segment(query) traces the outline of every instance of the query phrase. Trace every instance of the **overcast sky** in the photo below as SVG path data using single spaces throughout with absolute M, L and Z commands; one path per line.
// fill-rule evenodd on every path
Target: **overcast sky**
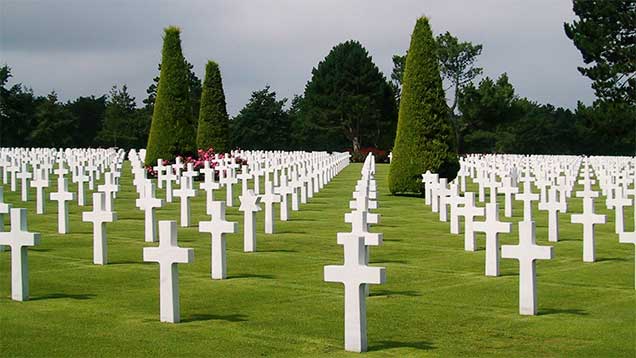
M 230 115 L 235 115 L 247 102 L 252 91 L 261 89 L 268 84 L 281 96 L 291 98 L 295 94 L 301 94 L 314 66 L 338 43 L 351 39 L 359 40 L 368 50 L 379 68 L 389 77 L 392 69 L 392 55 L 406 51 L 417 16 L 428 15 L 435 34 L 449 31 L 460 39 L 482 44 L 484 48 L 479 60 L 485 75 L 495 77 L 506 71 L 518 94 L 535 101 L 573 108 L 579 100 L 590 104 L 594 98 L 589 82 L 575 68 L 582 64 L 581 55 L 564 33 L 563 22 L 574 19 L 571 0 L 466 0 L 462 1 L 422 0 L 377 0 L 197 1 L 21 0 L 0 0 L 0 62 L 10 65 L 14 77 L 11 83 L 20 82 L 29 86 L 40 96 L 55 89 L 62 100 L 93 94 L 105 94 L 113 84 L 126 84 L 140 105 L 160 63 L 163 27 L 177 24 L 182 30 L 182 45 L 185 57 L 193 64 L 196 75 L 203 79 L 205 62 L 210 58 L 220 63 Z

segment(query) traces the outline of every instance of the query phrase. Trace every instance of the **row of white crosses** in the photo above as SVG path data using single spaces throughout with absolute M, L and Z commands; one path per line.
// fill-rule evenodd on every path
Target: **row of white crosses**
M 238 232 L 238 223 L 226 221 L 226 207 L 231 204 L 230 197 L 226 195 L 226 201 L 215 201 L 213 191 L 219 188 L 218 184 L 223 183 L 229 188 L 238 182 L 227 178 L 238 178 L 233 171 L 237 167 L 234 157 L 243 156 L 257 158 L 250 153 L 232 153 L 232 158 L 215 156 L 218 162 L 204 162 L 204 168 L 199 171 L 204 175 L 200 188 L 206 191 L 206 213 L 212 217 L 209 221 L 202 221 L 198 223 L 199 232 L 211 234 L 211 257 L 210 270 L 212 279 L 221 280 L 227 278 L 226 243 L 225 235 Z M 159 247 L 144 247 L 144 261 L 151 261 L 160 263 L 160 318 L 162 322 L 179 322 L 178 276 L 176 264 L 192 262 L 194 253 L 192 249 L 179 248 L 177 244 L 176 221 L 161 221 L 159 225 Z M 265 170 L 265 194 L 259 196 L 246 185 L 242 185 L 241 204 L 239 211 L 244 212 L 244 252 L 256 251 L 255 212 L 260 211 L 259 200 L 266 203 L 266 212 L 271 213 L 265 217 L 266 227 L 270 228 L 269 233 L 273 233 L 273 206 L 268 206 L 280 201 L 280 195 L 288 195 L 285 187 L 288 183 L 285 173 L 291 172 L 287 166 L 281 166 L 273 172 L 273 182 Z M 133 166 L 133 173 L 138 190 L 144 189 L 136 203 L 138 207 L 146 212 L 145 222 L 146 232 L 145 238 L 147 242 L 155 241 L 155 221 L 154 210 L 163 206 L 163 200 L 154 197 L 154 183 L 147 178 L 142 166 L 143 160 L 135 151 L 128 154 Z M 194 179 L 199 174 L 190 163 L 185 166 L 186 170 L 177 170 L 183 168 L 181 161 L 177 161 L 177 167 L 169 166 L 159 159 L 156 170 L 160 183 L 159 173 L 161 172 L 164 179 L 172 172 L 179 176 L 180 188 L 173 190 L 173 194 L 181 199 L 181 226 L 189 226 L 189 198 L 196 195 Z M 311 153 L 312 158 L 320 157 L 323 162 L 322 170 L 319 174 L 324 185 L 348 164 L 348 153 L 318 154 Z M 278 181 L 278 188 L 282 188 L 277 195 L 273 183 Z M 215 171 L 219 172 L 220 180 L 215 182 Z M 170 188 L 171 182 L 164 181 L 166 190 Z M 243 173 L 247 173 L 247 166 L 243 166 Z M 288 155 L 279 151 L 278 156 Z M 281 172 L 279 178 L 276 170 Z
M 583 190 L 575 193 L 577 197 L 583 198 L 583 214 L 572 214 L 572 222 L 583 224 L 584 248 L 583 261 L 594 262 L 594 226 L 605 222 L 605 216 L 594 213 L 594 199 L 599 194 L 591 189 L 594 181 L 591 177 L 590 163 L 594 163 L 596 173 L 610 173 L 614 179 L 603 179 L 608 194 L 607 207 L 616 209 L 616 229 L 620 242 L 634 243 L 636 233 L 624 233 L 623 208 L 633 203 L 635 199 L 630 200 L 626 195 L 634 195 L 636 163 L 633 158 L 618 157 L 598 158 L 539 156 L 470 156 L 462 160 L 458 179 L 449 184 L 436 174 L 428 172 L 422 175 L 422 180 L 425 185 L 425 202 L 435 212 L 439 212 L 440 221 L 447 221 L 447 211 L 450 207 L 450 232 L 459 235 L 459 217 L 464 216 L 464 245 L 466 251 L 476 251 L 475 232 L 484 232 L 486 236 L 486 276 L 498 276 L 500 251 L 498 237 L 499 233 L 511 233 L 511 223 L 499 222 L 499 209 L 496 202 L 497 191 L 504 193 L 505 217 L 512 217 L 512 194 L 518 200 L 523 201 L 523 220 L 519 224 L 519 244 L 516 248 L 505 246 L 501 248 L 501 256 L 520 260 L 520 314 L 536 314 L 535 259 L 552 259 L 554 248 L 535 245 L 535 227 L 532 211 L 532 202 L 539 201 L 539 210 L 548 211 L 549 242 L 558 242 L 558 214 L 567 212 L 567 198 L 571 196 L 580 171 L 582 179 L 577 182 L 583 185 Z M 465 192 L 463 198 L 459 193 L 459 187 L 465 191 L 466 177 L 471 177 L 479 186 L 479 196 L 477 200 L 485 201 L 485 188 L 489 189 L 490 200 L 485 209 L 476 205 L 475 193 Z M 540 193 L 532 193 L 531 182 L 540 189 Z M 515 183 L 522 183 L 523 191 L 519 192 Z M 474 219 L 485 215 L 486 220 L 479 222 Z M 628 188 L 633 184 L 633 189 Z
M 385 267 L 369 267 L 369 247 L 382 245 L 382 234 L 369 232 L 370 225 L 379 223 L 379 215 L 370 213 L 371 209 L 377 208 L 377 191 L 374 177 L 375 169 L 375 160 L 372 154 L 368 155 L 362 169 L 362 177 L 357 183 L 353 196 L 354 200 L 350 202 L 351 213 L 345 214 L 345 222 L 350 223 L 352 228 L 350 233 L 337 233 L 337 242 L 344 247 L 344 265 L 330 265 L 324 267 L 324 281 L 329 282 L 336 282 L 343 283 L 345 291 L 344 296 L 345 303 L 344 314 L 345 350 L 355 352 L 363 352 L 367 350 L 366 303 L 369 284 L 381 284 L 385 282 Z
M 65 165 L 70 165 L 75 172 L 77 167 L 73 167 L 71 163 L 95 163 L 100 165 L 89 165 L 89 168 L 94 168 L 91 175 L 98 180 L 107 164 L 114 170 L 123 159 L 123 152 L 112 150 L 59 150 L 44 148 L 27 149 L 15 148 L 0 148 L 0 169 L 2 173 L 3 184 L 8 184 L 15 189 L 17 179 L 21 179 L 21 200 L 28 201 L 27 181 L 32 178 L 28 168 L 32 168 L 35 176 L 30 185 L 36 188 L 36 214 L 44 214 L 46 198 L 44 189 L 48 187 L 51 173 L 57 175 L 57 192 L 50 193 L 51 200 L 58 202 L 58 232 L 64 234 L 69 232 L 68 202 L 74 200 L 75 194 L 68 191 L 68 182 L 65 175 L 69 173 Z M 11 231 L 0 230 L 0 252 L 5 245 L 11 247 L 12 299 L 21 301 L 28 299 L 28 276 L 27 247 L 36 245 L 40 239 L 40 234 L 28 232 L 27 225 L 27 209 L 12 209 L 10 204 L 4 203 L 3 198 L 4 187 L 0 186 L 0 216 L 10 215 Z M 104 198 L 104 193 L 95 193 L 95 198 L 93 212 L 84 214 L 85 218 L 94 223 L 94 261 L 97 265 L 106 263 L 106 239 L 104 223 L 114 219 L 114 214 L 109 212 L 111 219 L 104 218 L 104 203 L 109 203 Z M 114 194 L 111 186 L 109 189 L 107 179 L 105 191 L 110 195 Z M 107 173 L 106 178 L 113 178 L 113 173 Z M 18 173 L 15 168 L 21 168 Z M 0 223 L 1 229 L 4 223 Z

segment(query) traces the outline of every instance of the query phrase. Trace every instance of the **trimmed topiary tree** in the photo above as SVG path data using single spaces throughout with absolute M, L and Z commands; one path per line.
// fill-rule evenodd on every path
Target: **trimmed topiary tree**
M 165 29 L 160 76 L 146 151 L 145 165 L 155 165 L 158 159 L 172 160 L 178 155 L 190 155 L 195 153 L 196 124 L 192 116 L 188 83 L 189 70 L 182 53 L 179 28 L 171 26 Z
M 428 170 L 451 180 L 455 177 L 459 167 L 455 146 L 455 137 L 449 119 L 449 111 L 445 98 L 436 51 L 436 45 L 427 17 L 422 17 L 417 20 L 412 36 L 406 62 L 399 112 L 397 131 L 389 174 L 389 188 L 392 193 L 418 193 L 422 192 L 421 175 Z
M 224 153 L 230 150 L 229 139 L 229 118 L 227 113 L 225 97 L 223 89 L 221 76 L 218 64 L 213 61 L 209 61 L 206 66 L 206 71 L 203 85 L 196 140 L 197 147 L 205 150 L 211 147 L 218 153 Z

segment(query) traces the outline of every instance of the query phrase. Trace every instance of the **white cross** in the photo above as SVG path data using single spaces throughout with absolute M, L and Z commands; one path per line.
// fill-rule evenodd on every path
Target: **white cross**
M 615 196 L 609 200 L 609 204 L 614 208 L 615 212 L 615 233 L 619 234 L 625 231 L 624 218 L 624 208 L 631 205 L 632 201 L 625 196 L 622 187 L 618 186 L 615 189 Z
M 176 178 L 179 179 L 181 178 L 181 171 L 184 167 L 184 165 L 181 161 L 181 158 L 179 157 L 178 156 L 175 160 L 175 164 L 172 164 L 172 168 L 174 169 L 174 173 L 176 174 Z
M 9 214 L 12 207 L 12 205 L 10 204 L 4 203 L 3 185 L 2 187 L 0 184 L 0 232 L 4 231 L 4 219 L 5 215 Z M 0 244 L 0 252 L 4 251 L 4 246 Z
M 551 242 L 557 242 L 559 237 L 559 218 L 558 216 L 559 212 L 565 213 L 567 210 L 567 206 L 565 202 L 561 202 L 557 196 L 557 188 L 550 188 L 548 192 L 548 201 L 538 204 L 538 209 L 544 211 L 548 211 L 548 218 L 549 240 Z
M 634 244 L 636 249 L 636 230 L 632 232 L 621 232 L 619 235 L 619 242 L 622 243 Z M 635 266 L 635 290 L 636 288 L 636 264 Z
M 280 185 L 275 190 L 276 193 L 280 194 L 281 199 L 280 210 L 280 217 L 281 221 L 288 221 L 288 195 L 292 194 L 293 190 L 291 186 L 290 187 L 287 178 L 287 177 L 284 173 L 280 178 Z
M 474 231 L 486 233 L 486 248 L 485 271 L 486 276 L 499 276 L 499 233 L 511 233 L 512 223 L 499 221 L 498 207 L 498 203 L 488 203 L 486 206 L 486 220 L 482 222 L 474 222 L 473 227 Z
M 119 186 L 115 184 L 114 174 L 111 172 L 108 173 L 107 172 L 104 179 L 106 184 L 98 185 L 98 191 L 105 193 L 105 207 L 106 211 L 113 211 L 113 199 L 116 195 L 117 191 L 119 190 Z
M 160 321 L 165 322 L 176 323 L 180 321 L 179 296 L 178 267 L 177 263 L 191 263 L 194 259 L 194 250 L 190 248 L 182 248 L 178 247 L 177 238 L 177 229 L 175 221 L 159 221 L 159 238 L 160 242 L 159 247 L 145 247 L 143 250 L 143 260 L 146 262 L 157 262 L 160 266 Z
M 85 204 L 85 200 L 84 183 L 88 180 L 88 176 L 85 175 L 84 170 L 82 166 L 78 166 L 77 169 L 77 174 L 75 177 L 75 181 L 77 184 L 77 194 L 78 206 L 84 206 Z
M 605 215 L 595 214 L 594 203 L 594 197 L 588 197 L 583 199 L 583 214 L 571 214 L 571 222 L 574 223 L 583 224 L 584 237 L 583 239 L 584 243 L 583 262 L 595 262 L 595 243 L 594 226 L 597 224 L 603 224 L 607 221 Z
M 431 205 L 431 194 L 432 185 L 430 184 L 437 182 L 439 176 L 438 174 L 434 174 L 427 170 L 426 173 L 422 174 L 422 181 L 425 185 L 424 190 L 425 188 L 425 204 L 427 205 Z
M 10 174 L 11 182 L 10 190 L 13 192 L 17 191 L 16 190 L 16 185 L 17 181 L 16 178 L 17 171 L 18 173 L 20 169 L 15 163 L 13 164 L 7 168 L 7 170 Z
M 163 165 L 163 159 L 158 159 L 157 162 L 157 166 L 153 167 L 153 168 L 157 174 L 157 178 L 158 188 L 161 189 L 163 188 L 164 173 L 165 173 L 166 166 Z
M 58 177 L 57 183 L 58 191 L 50 194 L 50 199 L 54 201 L 58 201 L 58 233 L 65 234 L 69 232 L 68 201 L 74 200 L 74 193 L 68 191 L 68 183 L 67 179 L 63 177 Z
M 365 284 L 383 284 L 386 280 L 385 267 L 371 267 L 364 264 L 365 241 L 364 237 L 351 237 L 343 238 L 339 237 L 337 243 L 344 246 L 344 265 L 329 265 L 324 267 L 324 281 L 329 282 L 340 282 L 344 284 L 345 296 L 344 320 L 345 324 L 345 351 L 362 352 L 367 351 L 366 306 Z
M 477 216 L 484 216 L 484 208 L 475 206 L 475 198 L 473 192 L 466 192 L 464 196 L 464 205 L 457 209 L 457 215 L 464 217 L 464 247 L 466 251 L 476 251 L 476 244 L 475 233 L 473 228 L 474 222 L 474 218 Z
M 241 203 L 238 211 L 244 212 L 244 252 L 252 252 L 256 251 L 256 218 L 255 213 L 261 210 L 259 203 L 259 196 L 255 194 L 253 190 L 248 190 L 244 192 L 239 197 Z
M 151 180 L 147 180 L 144 189 L 144 195 L 142 198 L 136 199 L 136 206 L 145 212 L 144 218 L 145 226 L 145 242 L 157 242 L 156 227 L 155 208 L 160 208 L 164 205 L 164 201 L 155 197 L 155 189 L 154 184 Z
M 523 180 L 523 189 L 524 187 L 523 193 L 519 194 L 519 193 L 515 195 L 516 200 L 523 201 L 524 215 L 524 221 L 532 221 L 532 201 L 536 201 L 539 200 L 539 194 L 533 193 L 531 189 L 531 185 L 529 180 Z
M 490 203 L 496 203 L 497 195 L 497 190 L 502 187 L 502 183 L 498 182 L 495 175 L 493 174 L 485 184 L 485 185 L 489 190 Z
M 167 167 L 166 165 L 166 172 L 163 178 L 165 182 L 165 186 L 166 202 L 171 203 L 173 200 L 173 195 L 172 182 L 176 181 L 177 177 L 172 171 L 172 167 L 168 165 Z
M 450 207 L 450 233 L 455 234 L 460 234 L 459 216 L 457 210 L 460 204 L 464 204 L 464 197 L 459 195 L 459 189 L 456 182 L 452 182 L 449 192 L 449 196 L 446 200 Z
M 501 252 L 503 258 L 517 259 L 519 262 L 519 311 L 521 315 L 537 315 L 536 267 L 535 260 L 540 259 L 546 260 L 553 259 L 554 255 L 553 247 L 536 245 L 535 238 L 535 221 L 523 221 L 519 223 L 519 245 L 502 245 Z
M 45 197 L 44 188 L 49 187 L 49 183 L 44 173 L 44 169 L 36 169 L 35 179 L 31 182 L 31 186 L 36 188 L 36 214 L 44 214 L 46 201 Z
M 439 220 L 443 222 L 448 221 L 448 203 L 447 199 L 450 191 L 447 186 L 447 178 L 440 178 L 437 188 L 437 195 L 439 199 L 439 205 L 438 209 L 439 213 Z
M 31 179 L 33 175 L 29 172 L 26 164 L 22 164 L 22 169 L 16 176 L 17 178 L 21 180 L 21 199 L 24 203 L 28 201 L 28 185 L 29 179 Z
M 93 222 L 93 260 L 94 264 L 101 265 L 107 264 L 107 242 L 106 223 L 115 221 L 117 217 L 116 213 L 105 210 L 105 202 L 104 193 L 98 192 L 93 193 L 93 211 L 89 212 L 83 212 L 82 217 L 84 222 Z
M 199 221 L 199 232 L 206 232 L 211 234 L 211 275 L 212 279 L 226 279 L 226 244 L 225 233 L 236 233 L 238 230 L 238 224 L 235 222 L 230 222 L 225 220 L 225 202 L 216 201 L 212 203 L 211 221 Z
M 194 187 L 194 178 L 195 178 L 200 174 L 195 170 L 194 169 L 194 164 L 192 163 L 187 163 L 187 169 L 183 174 L 183 176 L 188 177 L 189 187 Z
M 242 189 L 241 193 L 246 193 L 248 189 L 248 181 L 254 176 L 250 173 L 249 172 L 248 167 L 247 165 L 243 165 L 241 170 L 241 174 L 237 175 L 237 178 L 241 180 L 241 189 Z
M 190 227 L 190 198 L 195 196 L 196 194 L 195 190 L 189 187 L 188 184 L 189 182 L 187 177 L 182 176 L 180 180 L 180 188 L 173 191 L 174 196 L 180 197 L 180 227 Z
M 232 207 L 233 205 L 233 185 L 237 183 L 238 183 L 238 179 L 234 176 L 234 172 L 231 168 L 227 168 L 226 170 L 227 174 L 226 176 L 221 178 L 220 182 L 224 184 L 226 189 L 226 202 L 228 207 Z
M 10 210 L 11 222 L 11 230 L 7 232 L 0 232 L 0 245 L 11 246 L 11 275 L 12 299 L 18 301 L 28 300 L 29 296 L 28 271 L 28 265 L 27 250 L 28 246 L 34 246 L 40 243 L 40 234 L 28 232 L 27 223 L 27 211 L 23 208 L 13 208 Z
M 274 203 L 279 203 L 281 200 L 280 195 L 274 193 L 273 186 L 273 182 L 269 181 L 266 181 L 265 186 L 265 194 L 261 196 L 261 200 L 265 205 L 265 233 L 270 234 L 274 234 L 274 213 L 273 209 Z

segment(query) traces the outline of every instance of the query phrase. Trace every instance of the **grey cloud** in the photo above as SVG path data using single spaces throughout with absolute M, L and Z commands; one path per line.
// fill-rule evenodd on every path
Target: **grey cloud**
M 146 96 L 145 90 L 157 73 L 156 66 L 160 60 L 162 28 L 169 25 L 181 26 L 184 55 L 194 65 L 197 76 L 202 77 L 206 60 L 213 59 L 220 63 L 230 114 L 235 115 L 249 98 L 251 92 L 269 84 L 282 96 L 289 97 L 302 92 L 314 66 L 339 42 L 356 39 L 366 46 L 378 66 L 388 77 L 392 68 L 391 55 L 404 52 L 408 46 L 412 29 L 417 16 L 428 15 L 436 33 L 449 31 L 462 39 L 484 44 L 484 51 L 479 63 L 492 78 L 507 71 L 519 95 L 561 106 L 573 107 L 579 99 L 589 103 L 593 97 L 588 81 L 575 70 L 581 63 L 580 55 L 563 33 L 562 23 L 573 18 L 569 1 L 390 1 L 291 1 L 5 1 L 0 2 L 0 61 L 8 63 L 13 69 L 15 80 L 31 86 L 41 94 L 56 89 L 65 100 L 81 95 L 105 93 L 113 84 L 126 83 L 139 102 Z

